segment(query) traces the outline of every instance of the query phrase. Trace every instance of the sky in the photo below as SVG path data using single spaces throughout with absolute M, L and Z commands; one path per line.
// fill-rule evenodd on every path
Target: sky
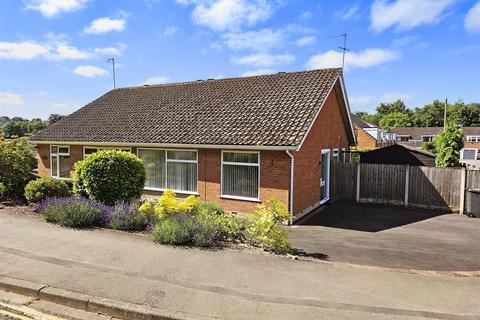
M 379 103 L 402 99 L 413 108 L 438 99 L 453 101 L 480 102 L 480 0 L 334 0 L 22 0 L 0 0 L 0 116 L 46 119 L 50 113 L 69 114 L 113 88 L 112 64 L 107 62 L 108 58 L 115 58 L 117 87 L 266 74 L 341 66 L 343 39 L 340 35 L 346 32 L 347 38 L 344 77 L 352 111 L 373 111 Z

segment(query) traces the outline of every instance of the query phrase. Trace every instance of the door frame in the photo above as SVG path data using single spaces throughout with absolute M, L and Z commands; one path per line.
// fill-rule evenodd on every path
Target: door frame
M 321 161 L 324 154 L 328 154 L 329 155 L 325 158 L 328 160 L 327 167 L 327 178 L 323 177 L 323 162 L 321 162 L 321 167 L 320 174 L 321 172 L 320 183 L 320 198 L 322 193 L 321 191 L 322 185 L 322 180 L 326 181 L 325 182 L 326 196 L 324 199 L 320 199 L 320 204 L 322 204 L 330 200 L 330 192 L 329 194 L 330 188 L 330 175 L 331 155 L 331 150 L 329 149 L 322 149 L 321 152 Z

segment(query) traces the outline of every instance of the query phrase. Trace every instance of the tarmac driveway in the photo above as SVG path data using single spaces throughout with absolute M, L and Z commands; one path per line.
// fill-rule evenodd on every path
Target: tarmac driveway
M 309 215 L 289 229 L 290 240 L 293 244 L 303 255 L 320 259 L 354 264 L 407 269 L 442 271 L 480 271 L 480 219 L 475 219 L 457 214 L 443 214 L 426 210 L 408 209 L 400 207 L 350 203 L 333 203 Z

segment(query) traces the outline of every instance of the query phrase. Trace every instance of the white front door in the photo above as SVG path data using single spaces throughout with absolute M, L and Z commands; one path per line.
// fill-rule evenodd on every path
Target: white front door
M 321 175 L 320 186 L 321 190 L 320 197 L 320 202 L 323 203 L 329 200 L 329 192 L 330 164 L 330 149 L 323 149 L 321 152 L 321 162 L 320 167 Z

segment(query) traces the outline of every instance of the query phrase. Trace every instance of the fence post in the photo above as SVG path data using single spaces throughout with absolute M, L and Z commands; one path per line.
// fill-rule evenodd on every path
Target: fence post
M 462 167 L 461 171 L 460 190 L 460 197 L 459 212 L 460 214 L 464 214 L 465 209 L 465 200 L 466 182 L 466 169 Z
M 410 166 L 408 163 L 406 166 L 405 183 L 405 190 L 404 203 L 405 207 L 408 207 L 409 195 L 409 178 Z
M 359 162 L 357 165 L 357 171 L 356 188 L 356 202 L 360 202 L 360 169 L 361 171 L 360 166 L 361 166 Z

